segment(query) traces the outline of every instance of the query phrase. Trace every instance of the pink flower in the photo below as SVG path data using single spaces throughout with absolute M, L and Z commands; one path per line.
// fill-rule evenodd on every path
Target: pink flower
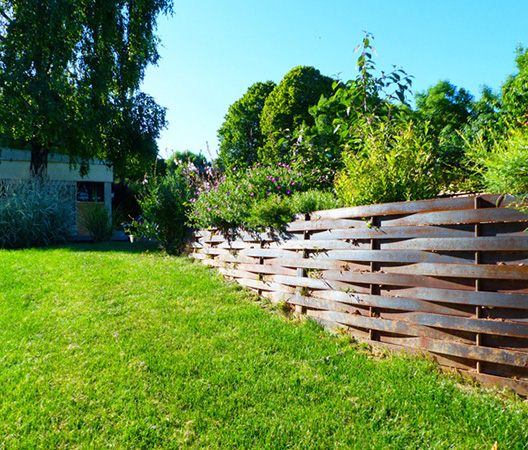
M 250 196 L 254 196 L 254 193 L 250 193 Z

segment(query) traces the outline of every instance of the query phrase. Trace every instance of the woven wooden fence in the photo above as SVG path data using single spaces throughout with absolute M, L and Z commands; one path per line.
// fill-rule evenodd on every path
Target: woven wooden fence
M 327 325 L 346 327 L 354 336 L 398 350 L 404 349 L 428 353 L 441 365 L 474 377 L 484 384 L 507 386 L 524 395 L 528 395 L 528 231 L 528 215 L 508 207 L 512 197 L 479 196 L 363 206 L 317 212 L 289 224 L 287 230 L 279 236 L 270 233 L 254 234 L 244 232 L 230 239 L 215 231 L 198 231 L 191 245 L 192 256 L 273 301 L 290 303 L 295 309 Z

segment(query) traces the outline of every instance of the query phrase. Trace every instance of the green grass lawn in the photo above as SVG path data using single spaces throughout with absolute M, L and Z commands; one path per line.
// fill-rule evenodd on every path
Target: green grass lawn
M 457 383 L 452 376 L 440 375 L 436 367 L 425 359 L 396 356 L 378 358 L 343 337 L 335 337 L 311 322 L 287 317 L 236 286 L 220 279 L 213 271 L 189 259 L 168 257 L 127 244 L 107 244 L 0 252 L 0 449 L 183 449 L 188 448 L 255 449 L 491 449 L 496 441 L 500 450 L 528 449 L 528 405 L 524 399 Z

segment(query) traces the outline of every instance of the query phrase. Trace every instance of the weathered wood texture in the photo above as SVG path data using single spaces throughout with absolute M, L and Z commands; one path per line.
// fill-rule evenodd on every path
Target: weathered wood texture
M 528 396 L 528 231 L 528 216 L 507 206 L 515 200 L 508 197 L 480 196 L 366 206 L 316 212 L 292 222 L 283 234 L 241 232 L 237 237 L 228 238 L 215 231 L 197 231 L 191 246 L 191 255 L 272 301 L 289 303 L 296 310 L 324 323 L 348 329 L 353 335 L 390 348 L 425 352 L 437 360 L 439 364 L 472 376 L 481 382 L 506 386 Z

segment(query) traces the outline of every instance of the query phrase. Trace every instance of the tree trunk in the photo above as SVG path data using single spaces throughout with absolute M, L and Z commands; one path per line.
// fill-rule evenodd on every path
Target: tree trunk
M 30 170 L 31 176 L 40 178 L 44 178 L 47 174 L 48 156 L 49 150 L 40 144 L 32 143 L 31 146 L 31 157 Z

